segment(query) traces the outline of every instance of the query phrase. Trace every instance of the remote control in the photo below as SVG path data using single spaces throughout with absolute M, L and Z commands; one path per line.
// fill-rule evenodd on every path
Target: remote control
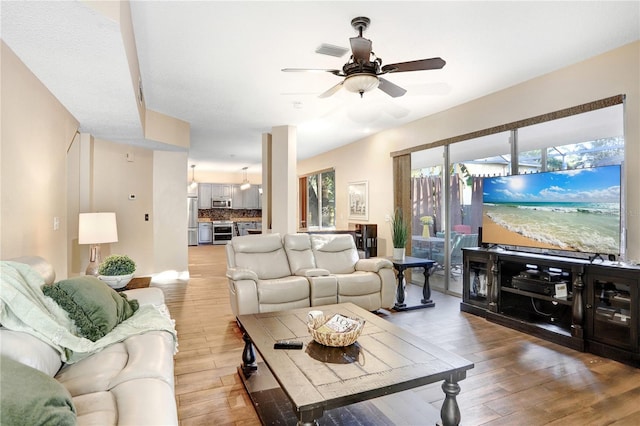
M 278 340 L 274 345 L 274 349 L 302 349 L 304 344 L 300 341 L 288 340 Z

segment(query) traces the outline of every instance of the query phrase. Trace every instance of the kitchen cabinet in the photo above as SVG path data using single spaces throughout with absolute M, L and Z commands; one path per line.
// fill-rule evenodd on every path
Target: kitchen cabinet
M 211 205 L 212 199 L 232 199 L 232 209 L 261 209 L 262 205 L 261 198 L 261 185 L 252 185 L 246 190 L 241 190 L 239 184 L 203 183 L 198 184 L 198 209 L 210 209 Z
M 262 222 L 258 221 L 247 221 L 243 222 L 237 222 L 236 225 L 238 232 L 239 236 L 247 235 L 249 234 L 249 230 L 261 230 L 262 226 Z
M 240 185 L 233 185 L 232 188 L 232 208 L 235 209 L 242 209 L 244 204 L 243 199 L 243 192 L 240 188 Z
M 212 195 L 211 193 L 212 198 L 227 198 L 227 199 L 232 197 L 232 189 L 233 185 L 229 184 L 219 184 L 213 183 L 212 185 L 211 183 L 212 189 Z
M 212 184 L 208 183 L 198 183 L 198 209 L 211 209 L 212 189 Z
M 251 187 L 244 191 L 243 198 L 243 204 L 245 209 L 256 209 L 260 208 L 259 201 L 259 190 L 258 185 L 251 185 Z
M 232 207 L 235 209 L 260 209 L 261 207 L 260 185 L 251 185 L 248 189 L 244 190 L 240 190 L 240 185 L 233 185 L 232 192 Z

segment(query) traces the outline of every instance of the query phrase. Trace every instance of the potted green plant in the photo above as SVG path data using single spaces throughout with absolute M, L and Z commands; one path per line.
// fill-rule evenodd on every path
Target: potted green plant
M 408 224 L 405 220 L 401 209 L 397 208 L 391 221 L 393 250 L 393 258 L 396 260 L 403 260 L 405 255 L 405 249 L 408 239 L 409 229 Z
M 105 258 L 103 262 L 100 265 L 98 271 L 99 275 L 98 277 L 112 288 L 117 289 L 125 287 L 132 279 L 135 271 L 136 265 L 134 261 L 126 255 L 113 254 Z

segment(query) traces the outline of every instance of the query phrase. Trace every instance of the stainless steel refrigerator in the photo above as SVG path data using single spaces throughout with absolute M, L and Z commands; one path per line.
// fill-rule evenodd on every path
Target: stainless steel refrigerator
M 188 197 L 188 246 L 194 246 L 198 245 L 198 197 Z

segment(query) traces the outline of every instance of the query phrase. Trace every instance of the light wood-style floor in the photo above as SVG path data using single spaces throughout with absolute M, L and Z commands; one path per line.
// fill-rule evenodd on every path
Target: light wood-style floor
M 577 352 L 489 322 L 459 310 L 460 299 L 434 292 L 435 308 L 389 314 L 384 317 L 410 331 L 474 362 L 476 366 L 460 384 L 462 389 L 458 399 L 464 425 L 640 425 L 640 370 L 590 354 Z M 175 357 L 175 383 L 180 425 L 254 425 L 261 424 L 235 371 L 240 363 L 243 343 L 230 309 L 225 274 L 226 260 L 223 246 L 198 246 L 189 248 L 189 266 L 191 278 L 188 284 L 153 284 L 162 288 L 178 331 L 179 352 Z M 444 395 L 438 383 L 402 393 L 402 399 L 411 407 L 430 405 L 439 410 Z M 410 294 L 418 297 L 420 289 L 411 285 Z

